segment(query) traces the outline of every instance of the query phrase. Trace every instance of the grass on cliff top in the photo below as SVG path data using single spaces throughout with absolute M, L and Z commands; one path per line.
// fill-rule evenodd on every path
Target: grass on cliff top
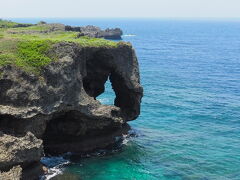
M 6 32 L 2 33 L 2 38 L 8 38 L 22 40 L 34 41 L 35 40 L 45 40 L 57 42 L 73 42 L 83 47 L 117 47 L 119 43 L 112 41 L 99 38 L 92 38 L 84 36 L 82 37 L 77 38 L 78 32 L 74 32 L 58 31 L 54 31 L 56 32 L 46 33 L 33 33 L 29 34 L 23 33 L 18 33 L 14 34 L 8 33 Z M 1 32 L 0 35 L 1 37 Z
M 24 27 L 10 28 L 6 31 L 9 33 L 13 33 L 11 34 L 15 33 L 19 33 L 17 34 L 23 33 L 27 33 L 25 34 L 30 33 L 28 34 L 33 33 L 35 32 L 38 33 L 42 31 L 46 31 L 49 30 L 49 27 L 48 27 L 44 25 L 33 25 L 35 26 Z
M 33 24 L 28 24 L 24 23 L 24 24 L 11 21 L 7 20 L 0 19 L 0 28 L 16 28 L 22 26 L 33 26 Z
M 60 42 L 73 42 L 83 47 L 118 47 L 119 43 L 116 42 L 98 38 L 94 38 L 84 37 L 77 38 L 78 32 L 68 32 L 59 30 L 55 31 L 49 31 L 49 26 L 43 25 L 36 25 L 27 27 L 13 28 L 17 23 L 12 22 L 8 21 L 8 22 L 4 21 L 5 24 L 8 24 L 3 28 L 1 25 L 1 19 L 0 22 L 0 66 L 4 66 L 10 64 L 12 64 L 23 69 L 28 72 L 31 72 L 36 74 L 40 74 L 42 68 L 50 63 L 55 60 L 49 53 L 53 45 Z M 47 31 L 47 32 L 42 33 L 42 31 Z
M 0 19 L 0 28 L 8 28 L 15 27 L 18 23 L 10 21 Z
M 8 28 L 1 28 L 1 25 L 0 28 L 0 38 L 8 38 L 23 40 L 48 40 L 61 42 L 62 41 L 70 42 L 74 42 L 78 44 L 83 47 L 117 47 L 119 43 L 112 41 L 99 38 L 79 37 L 76 36 L 80 33 L 76 32 L 68 31 L 64 31 L 64 26 L 60 24 L 39 24 L 37 25 L 33 25 L 28 27 Z
M 9 64 L 13 64 L 19 67 L 28 72 L 32 72 L 36 74 L 40 74 L 41 68 L 49 64 L 52 60 L 47 54 L 47 53 L 50 48 L 52 44 L 52 42 L 48 41 L 22 41 L 11 39 L 9 39 L 5 41 L 0 40 L 0 66 L 8 65 Z

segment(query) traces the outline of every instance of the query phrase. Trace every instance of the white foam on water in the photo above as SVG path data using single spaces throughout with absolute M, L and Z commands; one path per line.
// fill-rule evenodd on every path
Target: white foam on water
M 48 171 L 48 173 L 49 174 L 45 175 L 45 179 L 43 180 L 49 180 L 54 177 L 63 173 L 63 170 L 56 167 L 52 168 L 51 167 Z
M 125 145 L 129 142 L 129 136 L 128 135 L 124 135 L 122 136 L 123 138 L 122 144 Z
M 49 167 L 50 167 L 52 168 L 48 168 L 48 170 L 47 174 L 41 177 L 40 179 L 43 180 L 49 180 L 54 177 L 63 173 L 64 169 L 65 166 L 71 162 L 67 160 L 66 160 L 62 157 L 45 157 L 41 159 L 41 162 L 45 165 Z
M 137 35 L 132 34 L 127 34 L 122 36 L 127 37 L 133 37 Z
M 67 160 L 63 158 L 65 157 L 60 156 L 58 157 L 43 157 L 41 160 L 41 162 L 46 166 L 51 168 L 48 168 L 48 173 L 40 178 L 40 180 L 49 180 L 54 177 L 58 175 L 64 174 L 63 173 L 66 165 L 67 165 L 71 162 Z M 129 131 L 130 134 L 122 134 L 122 136 L 119 136 L 115 137 L 116 142 L 121 140 L 121 145 L 127 145 L 130 140 L 131 140 L 131 133 L 134 133 L 133 129 L 132 131 Z M 97 152 L 93 154 L 96 156 L 101 156 L 106 154 L 106 152 L 102 151 L 103 152 Z M 86 154 L 86 157 L 91 157 L 91 155 L 90 154 Z M 64 155 L 71 155 L 71 153 L 67 153 Z

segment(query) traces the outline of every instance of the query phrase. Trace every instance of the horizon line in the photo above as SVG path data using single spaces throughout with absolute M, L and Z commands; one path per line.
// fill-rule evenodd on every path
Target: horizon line
M 0 17 L 0 19 L 37 19 L 42 18 L 53 19 L 57 19 L 61 18 L 66 19 L 236 19 L 240 20 L 240 17 Z

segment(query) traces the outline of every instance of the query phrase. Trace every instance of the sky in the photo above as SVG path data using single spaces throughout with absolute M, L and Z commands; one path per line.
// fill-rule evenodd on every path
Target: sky
M 0 0 L 0 18 L 22 18 L 45 17 L 51 18 L 86 17 L 112 18 L 119 17 L 125 17 L 136 18 L 140 17 L 153 18 L 220 18 L 240 18 L 240 0 Z

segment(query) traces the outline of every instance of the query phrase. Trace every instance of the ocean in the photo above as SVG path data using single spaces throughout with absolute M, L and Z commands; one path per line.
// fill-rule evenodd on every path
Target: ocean
M 144 88 L 144 96 L 142 100 L 141 114 L 138 119 L 129 123 L 132 129 L 133 136 L 126 137 L 119 149 L 109 153 L 92 156 L 66 161 L 61 157 L 44 160 L 54 162 L 52 166 L 56 165 L 57 173 L 61 170 L 83 180 L 216 180 L 240 180 L 240 21 L 236 20 L 178 19 L 16 19 L 12 19 L 21 22 L 37 22 L 41 20 L 79 26 L 86 25 L 95 25 L 105 28 L 119 27 L 124 31 L 123 40 L 132 43 L 136 51 L 140 65 L 141 83 Z M 110 83 L 106 83 L 106 92 L 97 98 L 103 103 L 113 105 L 114 95 Z M 63 161 L 66 165 L 60 165 Z

